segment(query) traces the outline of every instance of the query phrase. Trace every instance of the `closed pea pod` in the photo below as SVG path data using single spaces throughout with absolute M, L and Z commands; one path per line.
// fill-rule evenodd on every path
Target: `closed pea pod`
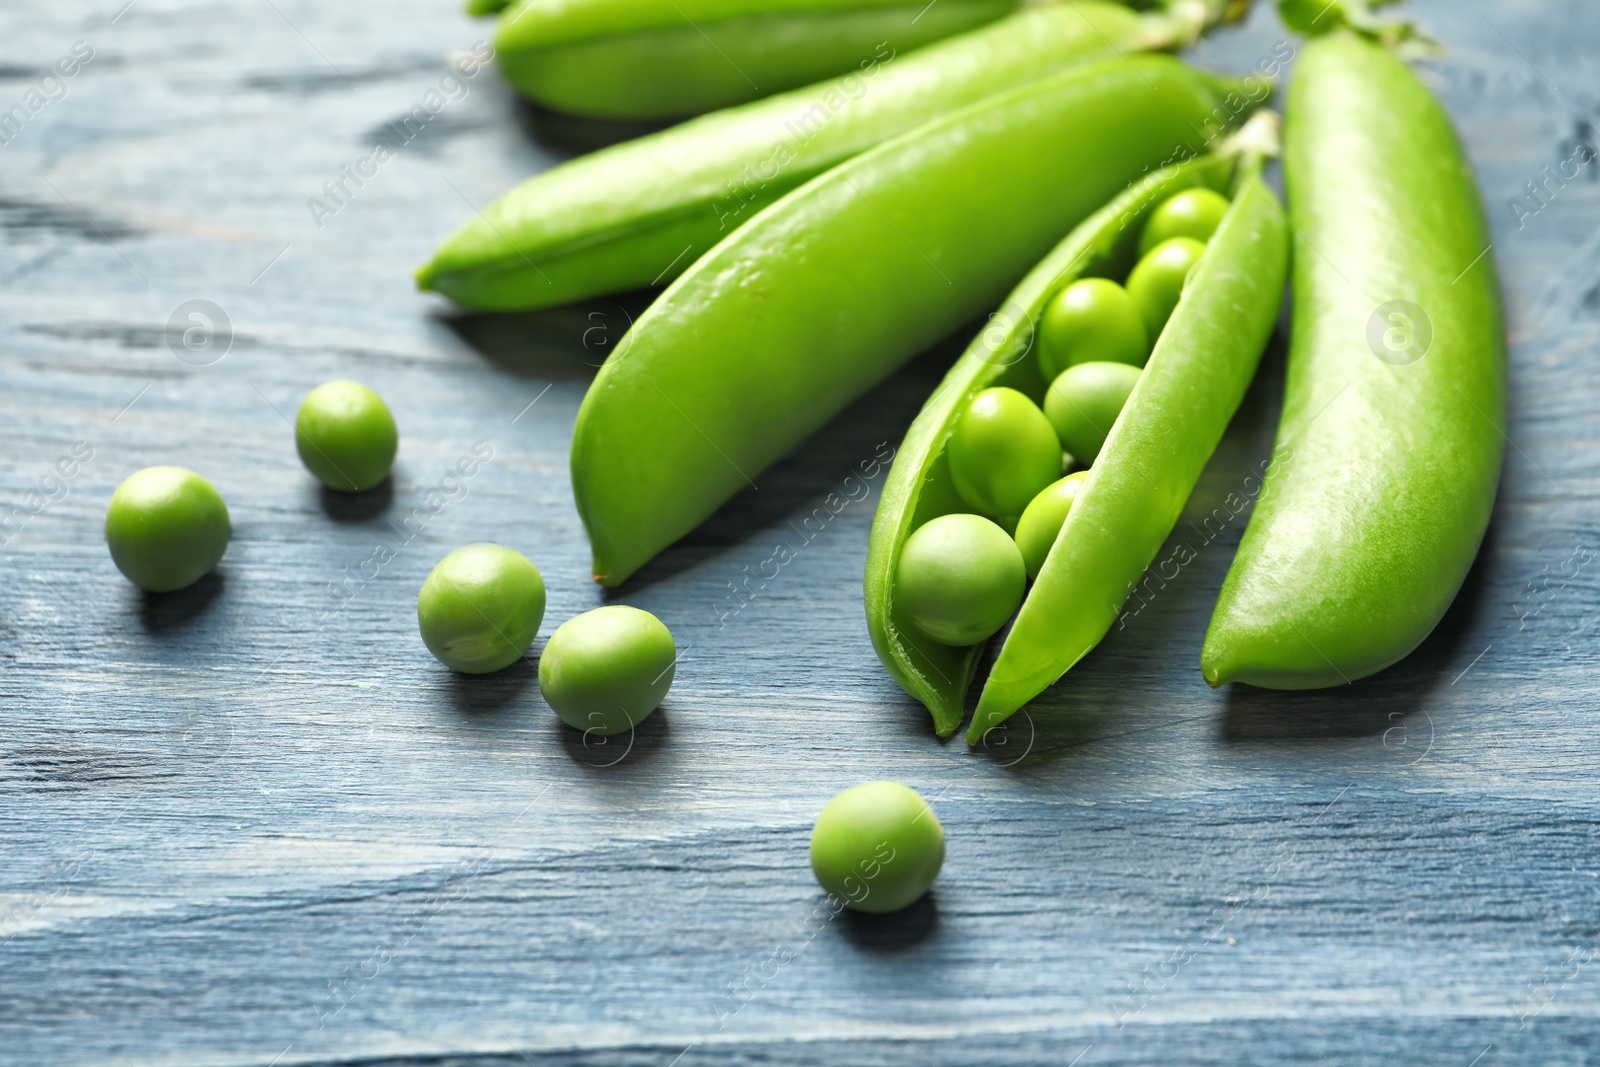
M 979 334 L 909 429 L 884 488 L 871 536 L 864 585 L 869 630 L 880 658 L 901 686 L 927 706 L 942 737 L 960 726 L 964 695 L 976 669 L 982 646 L 956 647 L 929 641 L 906 623 L 893 580 L 899 556 L 912 532 L 938 516 L 966 509 L 951 485 L 946 449 L 956 414 L 981 390 L 1002 385 L 1042 399 L 1047 385 L 1031 352 L 1033 324 L 1054 295 L 1081 276 L 1119 277 L 1134 264 L 1142 221 L 1154 207 L 1175 193 L 1197 187 L 1237 191 L 1214 246 L 1221 254 L 1202 262 L 1192 294 L 1179 305 L 1093 468 L 1079 487 L 1041 567 L 986 687 L 973 739 L 1045 688 L 1108 630 L 1129 588 L 1160 546 L 1249 380 L 1275 315 L 1283 278 L 1285 246 L 1275 198 L 1256 181 L 1259 161 L 1229 151 L 1160 169 L 1121 194 L 1072 232 L 1017 287 L 1005 303 L 1004 328 Z M 1251 144 L 1258 127 L 1240 135 L 1241 143 Z M 1251 122 L 1271 125 L 1268 115 Z
M 1308 43 L 1297 63 L 1287 118 L 1285 173 L 1295 231 L 1294 323 L 1275 459 L 1218 601 L 1202 653 L 1202 672 L 1213 687 L 1231 681 L 1291 690 L 1342 684 L 1383 669 L 1407 655 L 1431 632 L 1454 598 L 1477 552 L 1492 511 L 1503 455 L 1506 414 L 1505 328 L 1487 224 L 1469 165 L 1446 113 L 1405 64 L 1347 29 Z
M 1017 6 L 1017 0 L 945 0 L 931 7 L 897 0 L 522 0 L 505 10 L 495 34 L 496 61 L 507 80 L 535 102 L 573 113 L 605 118 L 659 118 L 685 116 L 749 101 L 844 72 L 877 55 L 880 60 L 1003 17 Z
M 534 308 L 671 281 L 713 245 L 787 192 L 843 161 L 948 112 L 1057 72 L 1088 58 L 1172 46 L 1197 33 L 1198 23 L 1175 14 L 1139 14 L 1104 0 L 1079 0 L 1020 13 L 981 29 L 823 83 L 715 114 L 569 161 L 523 182 L 450 234 L 417 276 L 418 284 L 467 306 L 490 309 Z
M 693 267 L 651 306 L 599 372 L 577 416 L 571 458 L 574 494 L 593 546 L 596 579 L 614 585 L 710 515 L 718 506 L 904 361 L 995 301 L 1061 233 L 1147 168 L 1194 149 L 1189 143 L 1208 122 L 1230 123 L 1252 104 L 1240 89 L 1165 57 L 1132 57 L 1091 65 L 994 97 L 926 125 L 836 168 L 771 206 Z

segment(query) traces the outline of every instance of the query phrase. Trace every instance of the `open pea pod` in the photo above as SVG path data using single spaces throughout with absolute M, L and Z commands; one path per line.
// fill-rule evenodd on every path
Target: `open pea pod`
M 913 531 L 939 515 L 969 511 L 955 491 L 945 451 L 956 421 L 974 395 L 993 386 L 1009 387 L 1040 401 L 1047 387 L 1033 352 L 1034 329 L 1051 297 L 1079 277 L 1123 277 L 1135 261 L 1143 220 L 1154 207 L 1184 188 L 1207 187 L 1231 195 L 1231 205 L 1113 428 L 1024 604 L 986 686 L 969 740 L 975 740 L 1053 682 L 1104 636 L 1133 587 L 1169 533 L 1251 378 L 1276 316 L 1286 269 L 1285 227 L 1276 198 L 1259 180 L 1261 151 L 1270 146 L 1271 115 L 1260 115 L 1224 150 L 1151 172 L 1077 227 L 1017 287 L 958 361 L 908 431 L 883 492 L 872 532 L 864 583 L 869 630 L 879 655 L 899 684 L 928 707 L 940 737 L 955 733 L 983 645 L 956 647 L 934 643 L 905 622 L 895 608 L 894 577 L 901 550 Z
M 1209 130 L 1225 130 L 1267 96 L 1266 86 L 1209 76 L 1167 56 L 1131 56 L 1088 65 L 1006 92 L 946 115 L 836 167 L 772 205 L 701 258 L 642 315 L 599 371 L 578 413 L 571 453 L 573 496 L 593 544 L 595 580 L 615 586 L 721 505 L 902 363 L 998 300 L 1063 233 L 1149 169 L 1198 151 Z
M 1105 0 L 1074 0 L 1028 10 L 917 51 L 871 55 L 848 75 L 710 115 L 563 163 L 523 182 L 449 234 L 417 276 L 418 283 L 468 307 L 505 310 L 543 307 L 672 281 L 719 241 L 783 195 L 853 156 L 951 111 L 1095 58 L 1180 46 L 1198 34 L 1215 11 L 1188 9 L 1144 15 Z

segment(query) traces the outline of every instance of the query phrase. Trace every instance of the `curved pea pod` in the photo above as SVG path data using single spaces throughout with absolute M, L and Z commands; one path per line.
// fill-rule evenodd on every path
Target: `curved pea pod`
M 613 586 L 710 515 L 722 503 L 914 354 L 997 300 L 1055 239 L 1130 182 L 1177 153 L 1192 154 L 1208 123 L 1232 121 L 1251 105 L 1241 89 L 1166 57 L 1131 57 L 1089 65 L 1004 93 L 927 124 L 833 169 L 769 207 L 696 263 L 645 312 L 599 372 L 579 411 L 570 458 L 575 498 L 593 546 L 595 579 Z
M 536 308 L 670 281 L 731 231 L 786 193 L 833 166 L 942 114 L 1060 71 L 1093 56 L 1131 53 L 1180 43 L 1199 31 L 1195 20 L 1162 14 L 1141 15 L 1104 0 L 1082 0 L 1030 10 L 909 55 L 870 58 L 854 73 L 773 98 L 717 113 L 559 165 L 521 184 L 449 235 L 417 277 L 420 288 L 437 290 L 461 305 L 489 309 Z
M 1275 459 L 1220 595 L 1202 652 L 1202 671 L 1213 687 L 1232 681 L 1288 690 L 1342 684 L 1379 671 L 1406 656 L 1432 631 L 1463 583 L 1489 521 L 1503 457 L 1506 404 L 1505 330 L 1487 223 L 1465 154 L 1443 109 L 1403 63 L 1345 30 L 1307 44 L 1297 63 L 1287 121 L 1285 172 L 1295 236 L 1292 337 Z
M 1001 18 L 1015 9 L 1018 0 L 943 0 L 933 5 L 892 0 L 522 0 L 503 13 L 495 35 L 496 60 L 504 76 L 525 96 L 543 105 L 581 115 L 610 118 L 675 118 L 742 103 L 850 71 L 886 43 L 903 52 Z
M 870 539 L 864 585 L 868 626 L 880 658 L 899 684 L 928 707 L 940 737 L 955 733 L 983 646 L 954 647 L 930 641 L 902 619 L 894 599 L 894 577 L 903 545 L 915 530 L 938 515 L 969 510 L 954 489 L 945 450 L 958 418 L 973 396 L 989 387 L 1010 387 L 1041 401 L 1047 387 L 1034 352 L 1034 330 L 1052 296 L 1080 277 L 1123 276 L 1136 260 L 1142 222 L 1152 209 L 1183 189 L 1202 187 L 1235 194 L 1227 216 L 1124 409 L 1033 586 L 992 675 L 971 740 L 1036 695 L 1105 635 L 1132 586 L 1159 549 L 1252 375 L 1273 320 L 1285 273 L 1286 244 L 1275 198 L 1258 182 L 1258 158 L 1229 150 L 1161 168 L 1128 189 L 1072 231 L 1012 292 L 927 402 L 902 442 L 882 494 Z M 1253 144 L 1273 125 L 1271 115 L 1261 115 L 1239 138 Z M 1067 550 L 1067 529 L 1079 530 Z
M 1105 636 L 1175 525 L 1188 498 L 1247 389 L 1279 313 L 1287 267 L 1287 223 L 1277 198 L 1260 180 L 1259 157 L 1246 157 L 1235 180 L 1231 206 L 1190 278 L 1135 387 L 1092 468 L 986 680 L 966 739 L 972 744 L 1068 671 Z

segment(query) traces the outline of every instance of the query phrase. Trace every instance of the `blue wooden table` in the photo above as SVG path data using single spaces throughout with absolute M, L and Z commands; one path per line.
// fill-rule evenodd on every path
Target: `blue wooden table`
M 647 295 L 524 315 L 466 315 L 411 290 L 409 273 L 447 229 L 528 174 L 629 131 L 542 116 L 516 104 L 492 70 L 446 84 L 447 62 L 488 35 L 444 0 L 339 5 L 301 0 L 80 0 L 0 9 L 0 108 L 24 107 L 0 133 L 0 544 L 0 1062 L 22 1064 L 678 1064 L 1580 1064 L 1600 1062 L 1600 671 L 1597 666 L 1600 398 L 1600 11 L 1584 0 L 1431 0 L 1412 9 L 1449 47 L 1427 75 L 1456 118 L 1481 177 L 1509 308 L 1513 370 L 1511 441 L 1493 525 L 1479 563 L 1437 633 L 1403 664 L 1350 688 L 1298 694 L 1205 688 L 1196 665 L 1205 624 L 1244 514 L 1119 632 L 984 748 L 941 742 L 873 657 L 861 612 L 861 566 L 881 474 L 863 486 L 850 473 L 893 447 L 962 339 L 911 364 L 614 595 L 594 587 L 566 473 L 571 422 L 593 370 Z M 650 609 L 671 626 L 685 655 L 667 705 L 626 742 L 584 744 L 543 706 L 529 662 L 490 678 L 451 677 L 416 636 L 415 590 L 440 555 L 472 539 L 514 545 L 539 563 L 551 594 L 541 641 L 567 616 L 610 599 Z M 948 862 L 932 896 L 887 919 L 831 914 L 806 865 L 810 822 L 834 791 L 879 776 L 903 780 L 930 797 L 949 834 Z M 132 470 L 166 462 L 201 470 L 229 500 L 236 534 L 220 571 L 184 593 L 149 598 L 114 572 L 100 533 L 107 497 Z M 288 418 L 311 386 L 356 377 L 389 399 L 404 437 L 391 489 L 355 501 L 320 492 L 296 460 Z M 1196 518 L 1218 506 L 1268 453 L 1282 373 L 1281 340 L 1189 507 Z M 1249 70 L 1289 38 L 1267 8 L 1196 50 L 1214 69 Z M 780 540 L 799 550 L 776 579 L 745 582 Z M 796 528 L 834 492 L 850 500 L 798 546 Z M 358 185 L 343 177 L 387 138 L 398 150 Z M 395 127 L 436 90 L 445 102 L 402 137 Z M 175 343 L 187 326 L 214 324 L 210 348 Z

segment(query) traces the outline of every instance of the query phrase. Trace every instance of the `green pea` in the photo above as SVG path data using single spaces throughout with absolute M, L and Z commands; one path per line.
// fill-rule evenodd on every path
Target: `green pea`
M 1186 237 L 1203 242 L 1208 241 L 1219 225 L 1230 205 L 1230 201 L 1219 193 L 1203 186 L 1185 190 L 1169 198 L 1155 209 L 1148 218 L 1141 236 L 1139 248 L 1142 257 L 1158 245 L 1173 238 Z
M 1045 412 L 1063 447 L 1077 461 L 1087 466 L 1093 464 L 1127 400 L 1142 374 L 1141 369 L 1118 363 L 1096 362 L 1071 366 L 1054 380 L 1046 394 Z
M 549 639 L 539 661 L 540 691 L 557 716 L 573 728 L 603 736 L 618 734 L 636 726 L 659 706 L 674 681 L 677 656 L 674 640 L 668 628 L 649 612 L 625 605 L 607 605 L 579 615 L 562 624 Z
M 494 543 L 473 543 L 450 552 L 435 567 L 420 588 L 417 607 L 420 632 L 425 644 L 440 662 L 457 671 L 476 674 L 500 670 L 521 658 L 531 645 L 544 615 L 546 595 L 541 575 L 532 562 L 519 553 Z
M 1153 346 L 1178 302 L 1189 274 L 1205 251 L 1207 245 L 1193 238 L 1178 237 L 1162 242 L 1143 257 L 1128 276 L 1127 289 L 1139 309 Z
M 952 514 L 934 518 L 916 530 L 905 542 L 896 571 L 895 595 L 903 617 L 926 636 L 939 643 L 960 646 L 979 644 L 1000 629 L 1020 604 L 1026 585 L 1026 568 L 1016 543 L 998 525 L 978 515 Z
M 810 860 L 815 877 L 824 890 L 856 911 L 874 914 L 893 912 L 914 903 L 928 891 L 941 869 L 945 850 L 944 831 L 932 809 L 918 793 L 901 783 L 875 780 L 846 790 L 834 797 L 818 817 L 810 841 Z
M 341 380 L 328 382 L 314 389 L 302 402 L 296 420 L 296 446 L 303 464 L 326 486 L 341 491 L 360 491 L 374 487 L 387 477 L 398 447 L 397 427 L 389 410 L 377 393 L 357 382 Z
M 1033 401 L 1013 388 L 989 388 L 975 395 L 956 424 L 947 447 L 951 473 L 959 496 L 975 511 L 992 518 L 1015 520 L 1036 494 L 1061 474 L 1060 446 L 1048 419 Z
M 189 470 L 173 466 L 158 466 L 140 470 L 123 481 L 111 498 L 105 518 L 105 535 L 112 559 L 121 573 L 140 588 L 153 592 L 167 592 L 187 587 L 212 570 L 225 554 L 231 533 L 230 517 L 224 500 L 208 480 Z
M 1143 366 L 1149 356 L 1149 343 L 1140 311 L 1124 288 L 1115 282 L 1100 277 L 1077 280 L 1066 287 L 1049 302 L 1043 314 L 1038 336 L 1041 367 L 1048 382 L 1069 366 L 1089 361 L 1109 361 Z
M 1088 471 L 1079 471 L 1064 477 L 1044 490 L 1028 505 L 1019 521 L 1014 539 L 1023 557 L 1028 578 L 1037 577 L 1088 475 Z

